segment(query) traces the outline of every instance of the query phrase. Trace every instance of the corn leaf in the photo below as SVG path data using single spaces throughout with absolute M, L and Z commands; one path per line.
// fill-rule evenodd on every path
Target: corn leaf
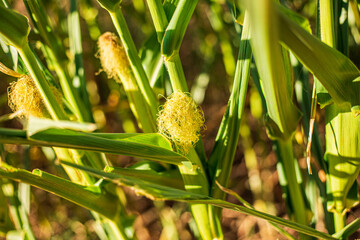
M 169 172 L 168 171 L 162 172 L 157 172 L 153 170 L 142 169 L 126 168 L 110 167 L 106 167 L 104 172 L 107 172 L 142 179 L 153 183 L 162 185 L 166 184 L 166 186 L 180 189 L 184 190 L 184 185 L 183 181 L 179 172 L 174 170 Z
M 358 93 L 360 90 L 360 84 L 358 80 L 360 73 L 356 66 L 352 62 L 351 60 L 338 51 L 330 47 L 323 43 L 317 38 L 306 31 L 300 26 L 291 20 L 276 7 L 275 6 L 273 14 L 279 18 L 279 37 L 280 41 L 296 55 L 299 59 L 317 78 L 327 90 L 336 104 L 341 105 L 346 105 L 351 108 L 354 114 L 359 114 L 360 96 Z M 328 103 L 321 105 L 323 107 Z
M 209 204 L 217 207 L 226 208 L 263 219 L 273 223 L 288 227 L 302 233 L 323 239 L 337 239 L 327 234 L 320 232 L 312 228 L 287 220 L 249 208 L 227 202 L 223 200 L 217 199 L 207 196 L 178 189 L 172 188 L 167 186 L 155 184 L 141 179 L 102 171 L 91 168 L 70 163 L 64 162 L 64 164 L 83 170 L 98 177 L 102 177 L 111 181 L 116 184 L 123 186 L 127 186 L 133 189 L 137 193 L 154 200 L 171 200 L 197 204 Z
M 345 208 L 347 209 L 351 208 L 358 199 L 347 199 L 348 194 L 356 179 L 360 170 L 360 150 L 357 143 L 360 141 L 360 135 L 358 134 L 360 130 L 360 118 L 354 118 L 351 113 L 344 109 L 340 109 L 333 105 L 329 105 L 326 110 L 326 149 L 325 158 L 328 162 L 329 180 L 330 183 L 329 188 L 331 194 L 327 205 L 332 206 L 333 202 L 337 202 L 335 210 L 342 212 Z
M 170 143 L 160 134 L 113 134 L 115 135 L 109 134 L 105 136 L 102 134 L 78 132 L 73 130 L 52 128 L 34 133 L 33 135 L 27 136 L 27 131 L 21 130 L 0 128 L 0 142 L 5 143 L 25 144 L 69 148 L 125 155 L 129 156 L 142 158 L 155 161 L 173 164 L 177 165 L 184 164 L 190 167 L 191 164 L 186 157 L 172 151 Z M 150 139 L 154 143 L 145 143 Z M 161 146 L 157 146 L 156 144 L 161 144 Z
M 215 141 L 215 145 L 209 159 L 209 164 L 211 176 L 213 183 L 213 191 L 212 195 L 216 198 L 222 198 L 224 194 L 215 184 L 215 180 L 219 182 L 222 186 L 227 186 L 228 178 L 229 178 L 235 153 L 237 146 L 240 133 L 240 125 L 243 114 L 249 77 L 252 54 L 250 43 L 250 34 L 248 16 L 246 16 L 240 44 L 239 52 L 233 87 L 226 111 L 223 118 Z
M 292 102 L 292 87 L 289 83 L 291 82 L 286 68 L 285 61 L 279 41 L 279 35 L 282 29 L 277 27 L 281 20 L 273 16 L 274 8 L 272 1 L 252 1 L 248 0 L 246 5 L 249 12 L 251 25 L 252 39 L 252 45 L 255 59 L 259 71 L 261 87 L 267 103 L 267 127 L 269 136 L 274 139 L 281 139 L 286 140 L 291 137 L 296 128 L 301 116 L 300 112 Z
M 358 218 L 346 226 L 340 231 L 339 231 L 332 235 L 332 236 L 337 238 L 340 239 L 345 239 L 351 235 L 353 233 L 357 231 L 360 227 L 360 218 Z
M 37 187 L 57 195 L 88 209 L 93 210 L 103 215 L 108 218 L 113 219 L 117 218 L 118 210 L 120 205 L 116 196 L 103 191 L 98 187 L 89 187 L 83 186 L 47 173 L 37 169 L 32 172 L 20 169 L 14 168 L 3 163 L 0 166 L 0 176 L 6 178 L 30 184 Z

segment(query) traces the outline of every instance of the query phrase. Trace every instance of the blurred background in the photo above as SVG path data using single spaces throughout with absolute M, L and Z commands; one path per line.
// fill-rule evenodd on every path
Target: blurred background
M 235 69 L 235 64 L 239 43 L 239 27 L 234 22 L 225 0 L 200 0 L 185 36 L 180 53 L 189 88 L 195 99 L 202 107 L 205 114 L 207 130 L 203 134 L 203 140 L 207 154 L 210 154 L 229 96 Z M 231 176 L 229 187 L 259 210 L 288 219 L 276 168 L 276 156 L 263 124 L 263 109 L 260 96 L 254 84 L 250 81 L 240 139 Z M 102 132 L 138 132 L 123 89 L 112 79 L 108 79 L 105 73 L 101 72 L 99 60 L 96 58 L 98 37 L 106 31 L 116 32 L 109 16 L 94 0 L 79 0 L 85 77 L 95 120 Z M 56 196 L 32 187 L 30 223 L 37 239 L 99 239 L 91 214 L 86 210 Z M 194 223 L 186 204 L 174 202 L 154 202 L 136 195 L 128 189 L 123 189 L 128 197 L 128 210 L 136 218 L 134 228 L 137 239 L 166 239 L 162 233 L 162 218 L 174 219 L 178 233 L 178 239 L 195 239 L 192 229 Z M 222 215 L 225 239 L 284 239 L 266 221 L 225 209 Z M 59 170 L 51 150 L 37 147 L 6 145 L 5 148 L 14 166 L 30 169 L 38 168 L 57 175 Z M 154 30 L 146 3 L 142 0 L 123 0 L 122 9 L 136 45 L 139 50 Z M 57 35 L 61 37 L 63 44 L 69 49 L 69 43 L 66 18 L 69 12 L 69 1 L 49 0 L 43 2 Z M 283 2 L 290 8 L 308 18 L 314 27 L 316 23 L 316 0 L 291 0 Z M 7 101 L 7 88 L 15 79 L 0 73 L 0 116 L 10 112 Z M 297 144 L 295 150 L 301 168 L 306 172 L 304 132 L 300 126 L 296 135 Z M 355 35 L 350 38 L 350 56 L 358 67 L 360 63 L 360 49 L 355 45 L 360 40 Z M 134 163 L 136 159 L 114 155 L 108 155 L 114 166 L 126 167 Z M 29 38 L 39 57 L 46 63 L 39 48 L 39 35 L 32 31 Z M 9 1 L 12 7 L 26 16 L 28 14 L 22 0 Z M 15 119 L 0 123 L 1 127 L 23 128 L 21 120 Z M 319 136 L 324 136 L 324 113 L 318 110 Z M 349 221 L 360 216 L 359 207 L 354 207 L 349 214 Z M 319 222 L 315 228 L 326 232 L 324 224 Z M 0 61 L 7 65 L 7 59 L 0 53 Z M 234 197 L 228 196 L 228 201 L 238 203 Z M 68 68 L 74 72 L 70 58 Z M 355 233 L 352 238 L 360 237 L 360 233 Z M 163 206 L 162 210 L 158 212 L 159 206 Z

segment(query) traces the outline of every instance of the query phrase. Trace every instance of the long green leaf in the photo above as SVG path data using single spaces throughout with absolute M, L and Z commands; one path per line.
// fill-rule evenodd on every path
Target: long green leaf
M 215 145 L 209 159 L 210 175 L 212 183 L 211 190 L 211 196 L 220 199 L 225 199 L 225 193 L 215 184 L 216 180 L 221 185 L 227 187 L 231 171 L 240 133 L 240 126 L 244 109 L 249 77 L 252 52 L 250 43 L 249 17 L 246 13 L 245 17 L 241 40 L 235 74 L 233 89 L 228 104 L 227 109 L 222 120 L 221 125 L 217 134 Z M 221 209 L 212 207 L 208 209 L 211 214 L 211 225 L 217 225 L 220 229 Z
M 267 104 L 268 115 L 267 119 L 268 135 L 274 139 L 281 139 L 286 140 L 290 138 L 295 131 L 301 115 L 300 112 L 292 102 L 292 87 L 290 84 L 291 80 L 287 71 L 283 50 L 279 43 L 279 35 L 282 29 L 278 27 L 281 21 L 273 13 L 275 8 L 271 0 L 264 1 L 260 0 L 248 0 L 246 3 L 250 18 L 252 35 L 252 44 L 255 60 L 261 77 L 260 82 Z
M 335 103 L 339 105 L 346 105 L 351 108 L 355 115 L 359 114 L 360 110 L 360 95 L 358 94 L 360 90 L 360 83 L 358 78 L 360 75 L 358 68 L 353 64 L 351 60 L 338 51 L 330 47 L 323 43 L 317 38 L 306 31 L 300 26 L 291 20 L 276 7 L 273 13 L 279 17 L 279 21 L 278 21 L 280 29 L 279 34 L 280 41 L 294 53 L 299 59 L 318 79 L 328 91 Z
M 155 200 L 171 200 L 197 204 L 209 204 L 218 207 L 230 209 L 266 220 L 273 223 L 288 227 L 302 233 L 322 239 L 327 239 L 331 240 L 335 238 L 325 233 L 316 230 L 307 226 L 303 225 L 268 214 L 249 208 L 224 201 L 200 194 L 194 193 L 157 184 L 140 179 L 126 176 L 119 174 L 109 173 L 87 167 L 77 165 L 70 163 L 63 163 L 85 171 L 98 177 L 102 177 L 120 185 L 124 185 L 134 189 L 137 193 L 148 197 Z
M 27 138 L 26 131 L 0 128 L 0 142 L 4 143 L 21 144 L 27 144 L 43 146 L 47 146 L 68 148 L 102 152 L 109 153 L 118 154 L 147 159 L 155 161 L 179 165 L 180 164 L 187 164 L 188 167 L 191 164 L 186 157 L 172 151 L 165 146 L 160 147 L 152 144 L 144 144 L 149 138 L 154 139 L 155 143 L 164 141 L 164 137 L 159 134 L 135 134 L 130 137 L 126 133 L 126 137 L 119 140 L 114 140 L 110 138 L 114 137 L 110 133 L 107 137 L 97 136 L 97 134 L 80 132 L 64 129 L 49 129 L 38 132 L 32 135 Z M 116 138 L 122 135 L 120 134 L 116 134 Z
M 101 191 L 99 187 L 93 188 L 86 187 L 44 172 L 38 169 L 34 170 L 32 173 L 25 170 L 14 168 L 3 163 L 0 166 L 0 176 L 17 181 L 24 182 L 53 193 L 88 209 L 95 211 L 110 219 L 116 219 L 120 204 L 115 196 L 103 191 Z
M 134 177 L 158 184 L 162 185 L 166 184 L 166 186 L 167 186 L 184 190 L 184 184 L 182 179 L 181 176 L 178 171 L 164 172 L 157 172 L 153 170 L 146 170 L 130 168 L 107 167 L 106 167 L 105 170 L 107 172 L 118 174 L 131 177 Z

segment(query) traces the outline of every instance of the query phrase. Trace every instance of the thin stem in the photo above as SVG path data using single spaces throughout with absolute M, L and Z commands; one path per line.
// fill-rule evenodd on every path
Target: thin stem
M 80 109 L 81 117 L 84 121 L 90 122 L 94 122 L 91 112 L 91 106 L 86 88 L 85 73 L 84 64 L 83 66 L 82 42 L 80 20 L 79 13 L 77 9 L 77 0 L 71 0 L 70 13 L 68 19 L 69 32 L 70 48 L 74 57 L 75 73 L 72 86 L 76 89 L 80 96 L 79 97 L 82 101 L 83 106 L 84 104 L 84 109 Z
M 201 193 L 205 195 L 209 195 L 209 182 L 204 171 L 204 168 L 199 157 L 192 147 L 188 156 L 192 163 L 197 168 L 191 169 L 182 165 L 179 166 L 179 170 L 182 176 L 185 186 L 185 190 L 196 193 Z M 168 71 L 173 91 L 188 92 L 188 88 L 178 51 L 170 58 L 163 57 Z M 208 226 L 211 226 L 209 217 L 208 206 L 204 204 L 191 204 L 191 209 L 201 235 L 203 239 L 212 239 L 216 236 L 222 236 L 221 228 L 211 228 L 210 231 Z M 161 43 L 165 31 L 168 26 L 167 18 L 163 6 L 159 0 L 147 0 L 156 31 L 157 31 L 159 43 Z M 203 147 L 202 143 L 199 147 Z M 185 27 L 186 30 L 187 23 Z M 190 15 L 191 18 L 192 13 Z
M 180 58 L 178 52 L 173 55 L 171 59 L 164 57 L 165 64 L 167 68 L 169 75 L 171 84 L 174 91 L 189 92 L 185 76 Z M 163 6 L 159 0 L 147 0 L 149 8 L 154 24 L 156 30 L 158 34 L 159 43 L 162 43 L 164 34 L 169 24 Z
M 163 55 L 165 59 L 170 59 L 178 53 L 183 39 L 188 25 L 192 15 L 199 0 L 180 0 L 172 17 L 168 25 L 164 35 L 162 42 L 161 50 Z
M 167 26 L 168 26 L 168 21 L 162 4 L 160 0 L 147 0 L 147 3 L 153 20 L 154 26 L 156 30 L 158 38 L 158 41 L 161 43 L 163 36 Z
M 188 87 L 186 81 L 179 54 L 175 54 L 170 61 L 165 59 L 165 64 L 167 68 L 170 77 L 170 81 L 174 92 L 176 91 L 185 92 L 189 92 Z
M 286 141 L 280 140 L 278 142 L 278 151 L 284 167 L 287 183 L 288 181 L 289 196 L 290 200 L 294 213 L 295 221 L 302 224 L 307 225 L 306 208 L 302 192 L 300 183 L 298 181 L 298 174 L 296 170 L 295 161 L 293 153 L 292 144 L 292 138 Z
M 338 232 L 343 229 L 346 225 L 346 214 L 343 212 L 338 212 L 336 211 L 332 214 L 334 214 L 334 218 L 335 232 Z M 344 206 L 341 207 L 344 208 Z

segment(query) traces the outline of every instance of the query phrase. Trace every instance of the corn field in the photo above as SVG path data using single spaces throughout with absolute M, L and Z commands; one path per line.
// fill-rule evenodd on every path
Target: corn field
M 356 239 L 360 237 L 360 222 L 358 177 L 360 169 L 360 62 L 360 5 L 354 0 L 69 0 L 0 0 L 0 129 L 0 239 L 159 239 L 164 240 L 209 239 Z

